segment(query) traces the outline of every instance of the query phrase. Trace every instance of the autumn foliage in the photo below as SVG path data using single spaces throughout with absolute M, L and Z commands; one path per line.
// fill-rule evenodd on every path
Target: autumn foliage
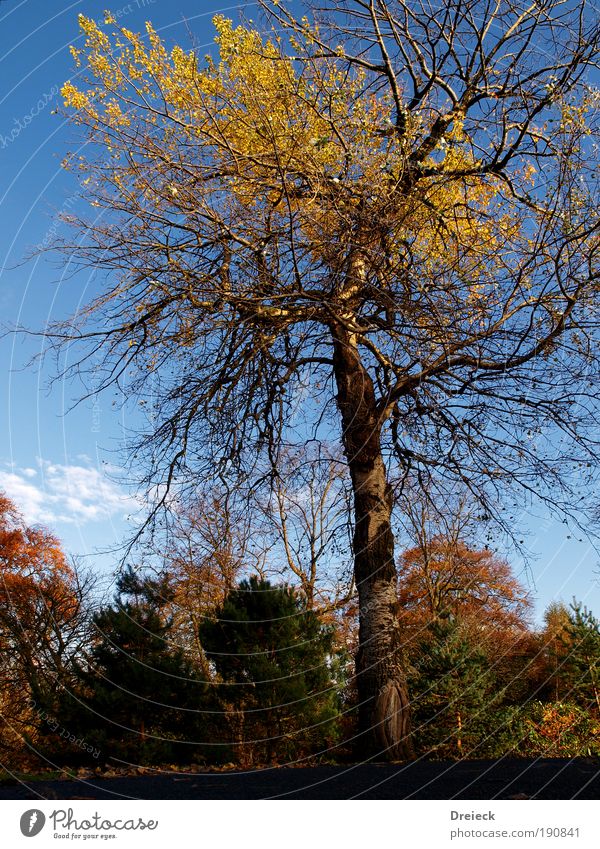
M 418 635 L 428 625 L 453 617 L 459 620 L 467 630 L 478 634 L 483 643 L 490 639 L 497 643 L 499 634 L 508 632 L 513 636 L 525 630 L 530 606 L 528 594 L 514 577 L 508 563 L 489 549 L 474 549 L 463 542 L 436 537 L 424 546 L 416 546 L 403 552 L 399 561 L 399 588 L 398 597 L 400 620 L 407 634 Z
M 34 704 L 40 710 L 48 705 L 69 676 L 69 668 L 81 634 L 81 588 L 57 538 L 45 528 L 28 526 L 13 502 L 4 495 L 0 495 L 0 666 L 2 727 L 0 731 L 0 744 L 9 754 L 23 750 L 23 737 L 35 739 L 39 721 Z

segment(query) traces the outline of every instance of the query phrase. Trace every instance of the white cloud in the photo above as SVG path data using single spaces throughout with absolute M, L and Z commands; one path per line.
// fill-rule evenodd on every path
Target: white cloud
M 113 518 L 125 518 L 140 506 L 132 496 L 128 495 L 101 470 L 91 465 L 77 464 L 64 465 L 39 460 L 39 469 L 25 468 L 0 469 L 0 487 L 13 501 L 28 523 L 50 525 L 58 522 L 81 524 L 101 521 Z
M 23 473 L 0 471 L 0 487 L 14 502 L 28 522 L 48 522 L 51 515 L 45 507 L 45 500 L 44 492 L 28 480 Z

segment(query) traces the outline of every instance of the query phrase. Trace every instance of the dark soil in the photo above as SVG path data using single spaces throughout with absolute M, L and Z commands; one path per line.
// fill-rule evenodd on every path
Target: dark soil
M 423 760 L 397 764 L 359 764 L 347 766 L 285 767 L 249 771 L 207 772 L 173 772 L 111 778 L 90 777 L 72 780 L 2 783 L 0 787 L 0 799 L 263 799 L 267 798 L 302 799 L 500 799 L 523 798 L 546 799 L 600 799 L 600 759 L 581 758 L 570 760 L 556 759 L 437 762 Z

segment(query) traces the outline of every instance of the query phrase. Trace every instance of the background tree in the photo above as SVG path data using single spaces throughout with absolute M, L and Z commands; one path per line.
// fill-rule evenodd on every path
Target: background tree
M 479 642 L 495 641 L 497 652 L 499 634 L 512 634 L 525 631 L 530 602 L 526 591 L 513 576 L 509 563 L 488 549 L 476 550 L 463 542 L 437 537 L 427 542 L 425 547 L 415 547 L 404 552 L 399 559 L 399 583 L 398 598 L 401 621 L 407 632 L 417 633 L 430 624 L 439 623 L 451 616 L 460 620 L 466 628 L 476 629 Z
M 270 573 L 274 575 L 278 565 L 279 579 L 296 581 L 310 609 L 314 608 L 322 614 L 332 613 L 348 604 L 354 592 L 351 563 L 351 543 L 349 537 L 349 516 L 351 508 L 344 461 L 330 452 L 325 445 L 304 447 L 296 452 L 280 453 L 277 470 L 268 499 L 261 507 L 267 523 L 267 538 L 273 540 L 269 552 Z
M 420 647 L 410 680 L 413 697 L 414 733 L 415 745 L 419 753 L 454 758 L 476 756 L 477 747 L 485 738 L 488 718 L 501 698 L 488 657 L 480 648 L 464 636 L 455 617 L 451 615 L 446 620 L 433 622 L 421 636 Z
M 339 696 L 332 672 L 334 668 L 332 629 L 324 626 L 315 612 L 308 607 L 307 599 L 292 588 L 251 577 L 229 594 L 213 622 L 205 622 L 201 629 L 202 643 L 222 682 L 220 686 L 222 703 L 228 706 L 239 727 L 232 729 L 243 743 L 241 755 L 245 752 L 251 761 L 256 758 L 271 760 L 276 752 L 283 757 L 292 758 L 328 748 L 335 739 L 335 720 L 338 710 Z
M 23 750 L 23 738 L 35 741 L 41 723 L 40 716 L 54 707 L 62 691 L 73 684 L 73 660 L 84 651 L 89 642 L 88 603 L 93 581 L 70 565 L 57 538 L 44 528 L 28 526 L 12 501 L 0 493 L 0 688 L 2 700 L 2 732 L 0 744 L 6 747 L 5 758 Z
M 553 509 L 578 511 L 582 493 L 597 470 L 596 408 L 598 257 L 596 179 L 590 135 L 597 127 L 597 95 L 585 82 L 600 47 L 597 14 L 588 3 L 568 7 L 558 0 L 529 5 L 483 5 L 477 0 L 452 0 L 435 16 L 427 3 L 348 1 L 321 11 L 319 24 L 265 1 L 276 30 L 268 37 L 216 17 L 218 55 L 203 62 L 177 46 L 169 51 L 149 24 L 144 38 L 106 19 L 113 36 L 82 15 L 83 49 L 73 49 L 82 82 L 63 86 L 64 101 L 90 144 L 67 164 L 79 170 L 96 209 L 90 222 L 68 215 L 78 234 L 66 247 L 71 262 L 101 267 L 106 279 L 98 298 L 54 332 L 58 342 L 75 338 L 106 357 L 103 369 L 93 362 L 101 387 L 122 383 L 126 399 L 147 395 L 150 413 L 132 458 L 146 460 L 143 482 L 154 493 L 225 476 L 238 487 L 270 485 L 283 445 L 338 436 L 344 450 L 353 494 L 353 549 L 360 622 L 357 670 L 362 738 L 367 753 L 402 758 L 410 753 L 408 695 L 399 648 L 392 512 L 395 498 L 390 481 L 412 480 L 425 487 L 434 470 L 449 490 L 463 482 L 489 515 L 511 530 L 512 523 L 499 507 L 505 491 L 545 497 Z
M 92 620 L 97 638 L 86 663 L 78 663 L 78 685 L 61 699 L 60 712 L 62 724 L 99 750 L 102 763 L 109 759 L 135 763 L 164 761 L 183 756 L 189 761 L 207 739 L 211 716 L 206 697 L 207 683 L 202 681 L 180 647 L 173 643 L 171 633 L 172 622 L 166 610 L 173 597 L 167 579 L 142 576 L 129 567 L 118 578 L 114 604 L 98 609 Z
M 398 563 L 399 583 L 398 590 L 399 616 L 406 656 L 417 663 L 432 624 L 444 624 L 451 616 L 454 633 L 477 654 L 484 653 L 497 687 L 503 689 L 506 701 L 518 703 L 539 688 L 539 680 L 545 673 L 538 640 L 528 629 L 530 606 L 529 594 L 513 575 L 509 563 L 488 547 L 493 537 L 486 517 L 467 490 L 460 490 L 444 499 L 437 483 L 433 481 L 427 489 L 405 492 L 401 524 L 405 535 L 414 544 L 401 554 Z
M 544 660 L 545 682 L 544 695 L 557 702 L 568 697 L 567 691 L 561 673 L 562 660 L 564 659 L 566 630 L 570 620 L 570 610 L 563 602 L 551 602 L 544 613 L 544 627 L 540 635 L 540 654 Z
M 162 601 L 172 618 L 171 633 L 187 651 L 189 655 L 208 678 L 210 673 L 203 648 L 199 640 L 199 630 L 205 619 L 214 617 L 216 611 L 245 571 L 262 566 L 263 556 L 262 546 L 253 545 L 256 536 L 251 533 L 251 517 L 247 510 L 236 510 L 234 500 L 222 489 L 201 495 L 190 503 L 180 505 L 171 512 L 168 532 L 152 542 L 161 544 L 160 551 L 154 551 L 168 576 L 169 598 Z
M 561 677 L 567 687 L 570 701 L 575 701 L 587 708 L 592 708 L 600 714 L 600 623 L 593 613 L 579 602 L 573 601 L 568 622 L 562 633 L 563 651 L 563 658 L 561 666 Z

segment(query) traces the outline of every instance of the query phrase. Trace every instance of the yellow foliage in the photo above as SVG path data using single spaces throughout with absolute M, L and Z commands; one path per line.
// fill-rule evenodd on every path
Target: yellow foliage
M 408 242 L 427 275 L 434 278 L 449 269 L 462 281 L 466 314 L 476 321 L 483 317 L 473 306 L 494 297 L 484 284 L 495 248 L 519 237 L 519 222 L 511 221 L 502 208 L 495 179 L 480 173 L 460 114 L 456 115 L 431 156 L 415 191 L 405 193 L 398 189 L 409 166 L 409 154 L 430 131 L 435 115 L 407 112 L 404 137 L 393 131 L 394 105 L 390 94 L 370 92 L 364 74 L 348 70 L 339 55 L 316 59 L 310 57 L 311 43 L 319 34 L 305 23 L 304 42 L 294 41 L 301 61 L 286 54 L 277 35 L 265 39 L 254 29 L 238 26 L 219 14 L 214 19 L 218 56 L 200 67 L 197 57 L 177 46 L 169 52 L 149 22 L 144 37 L 116 24 L 114 16 L 106 15 L 105 24 L 115 27 L 110 37 L 90 18 L 78 16 L 86 45 L 74 54 L 79 63 L 84 55 L 92 76 L 86 90 L 67 82 L 62 90 L 65 106 L 78 110 L 75 120 L 86 125 L 115 159 L 114 174 L 104 173 L 101 179 L 159 209 L 167 201 L 185 215 L 196 208 L 199 196 L 216 198 L 242 222 L 265 221 L 271 226 L 291 220 L 302 230 L 313 259 L 329 262 L 340 244 L 347 243 L 356 217 L 387 222 L 389 263 L 399 263 Z M 366 251 L 378 240 L 377 227 L 360 231 Z M 139 149 L 139 138 L 148 140 L 146 151 Z M 531 169 L 522 178 L 531 182 Z

